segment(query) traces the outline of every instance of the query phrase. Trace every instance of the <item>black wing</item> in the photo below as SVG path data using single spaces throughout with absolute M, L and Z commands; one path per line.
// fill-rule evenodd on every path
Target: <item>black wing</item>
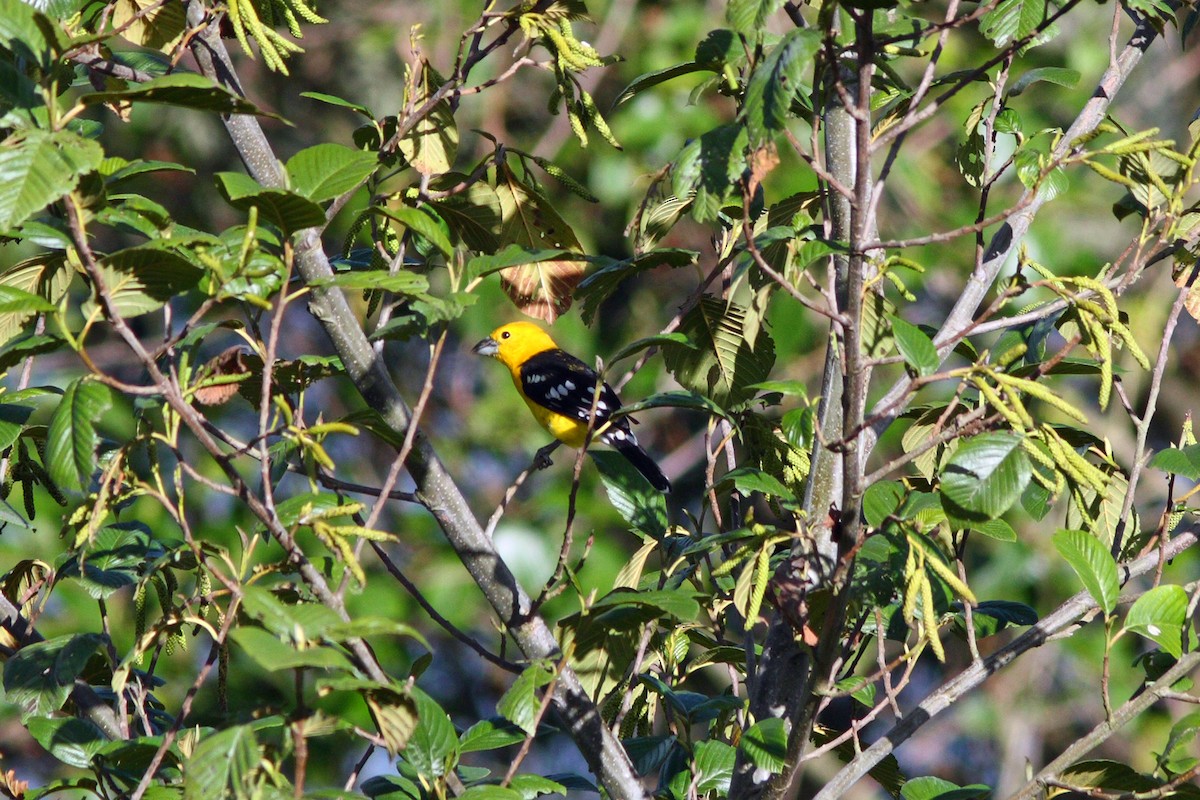
M 597 378 L 596 372 L 579 359 L 560 349 L 540 353 L 530 358 L 521 368 L 522 391 L 534 402 L 555 412 L 586 422 L 591 412 Z M 605 382 L 596 403 L 596 421 L 601 424 L 620 407 L 621 403 L 615 391 Z M 623 418 L 614 424 L 627 429 L 627 422 Z

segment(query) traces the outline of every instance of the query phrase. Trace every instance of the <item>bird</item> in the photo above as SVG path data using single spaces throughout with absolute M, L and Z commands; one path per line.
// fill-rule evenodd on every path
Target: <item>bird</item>
M 665 493 L 670 491 L 670 483 L 657 464 L 638 443 L 626 416 L 613 416 L 622 405 L 617 393 L 580 359 L 561 349 L 547 332 L 534 323 L 521 321 L 500 326 L 473 347 L 474 353 L 497 359 L 508 368 L 516 389 L 540 425 L 560 441 L 576 449 L 586 445 L 594 402 L 593 436 L 623 455 L 656 490 Z M 599 382 L 601 387 L 597 398 L 596 387 Z M 545 456 L 540 450 L 539 461 Z

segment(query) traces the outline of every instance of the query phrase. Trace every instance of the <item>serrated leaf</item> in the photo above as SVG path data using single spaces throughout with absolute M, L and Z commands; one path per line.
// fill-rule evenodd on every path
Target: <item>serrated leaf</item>
M 1021 445 L 1023 437 L 1007 433 L 985 433 L 962 442 L 943 470 L 941 485 L 942 496 L 955 507 L 946 511 L 967 519 L 989 520 L 997 518 L 1007 511 L 1019 498 L 1031 479 L 1032 469 L 1028 456 Z
M 448 715 L 429 695 L 419 689 L 413 688 L 413 696 L 417 712 L 417 724 L 404 749 L 404 757 L 420 775 L 432 778 L 441 777 L 453 768 L 458 756 L 458 738 Z
M 1015 40 L 1024 38 L 1034 32 L 1045 18 L 1046 0 L 1002 0 L 996 7 L 984 15 L 980 23 L 980 32 L 992 41 L 997 48 L 1004 48 Z
M 1119 591 L 1119 579 L 1117 565 L 1112 556 L 1096 537 L 1082 530 L 1059 530 L 1052 538 L 1054 546 L 1076 573 L 1086 589 L 1107 616 L 1115 609 Z
M 1191 481 L 1200 480 L 1200 444 L 1178 448 L 1173 447 L 1157 452 L 1147 465 L 1151 468 L 1161 470 L 1169 474 L 1174 474 L 1182 476 Z
M 749 137 L 746 127 L 741 124 L 729 124 L 708 131 L 684 146 L 676 159 L 672 172 L 672 193 L 677 198 L 691 198 L 692 217 L 698 222 L 705 223 L 716 219 L 722 206 L 731 195 L 735 186 L 747 169 L 747 152 L 749 145 Z
M 30 314 L 54 311 L 58 307 L 40 296 L 16 287 L 0 284 L 0 313 L 15 313 Z
M 1037 82 L 1048 82 L 1069 88 L 1073 88 L 1081 78 L 1080 72 L 1073 69 L 1057 67 L 1043 67 L 1030 70 L 1021 75 L 1013 84 L 1008 93 L 1008 97 L 1014 97 L 1024 92 L 1028 87 Z
M 78 492 L 85 491 L 97 466 L 96 451 L 99 441 L 95 425 L 112 404 L 111 390 L 99 382 L 81 378 L 69 384 L 51 419 L 47 435 L 45 465 L 51 478 L 59 487 Z
M 790 110 L 793 99 L 803 87 L 803 79 L 821 45 L 821 34 L 816 29 L 794 28 L 779 41 L 756 68 L 748 81 L 739 118 L 746 126 L 751 141 L 757 143 L 770 139 L 784 128 L 791 115 Z
M 684 589 L 644 590 L 638 591 L 623 589 L 615 589 L 591 605 L 590 610 L 594 612 L 604 609 L 631 605 L 649 607 L 665 613 L 682 621 L 692 621 L 701 610 L 694 592 Z
M 1151 589 L 1137 599 L 1130 608 L 1125 620 L 1124 627 L 1157 643 L 1164 651 L 1179 659 L 1182 654 L 1181 632 L 1187 614 L 1188 598 L 1186 590 L 1181 586 L 1173 584 L 1164 584 Z
M 171 251 L 152 246 L 123 249 L 100 259 L 100 276 L 106 287 L 113 312 L 125 318 L 130 318 L 157 310 L 178 296 L 195 287 L 203 275 L 203 271 L 191 262 Z M 93 298 L 83 304 L 84 313 L 90 313 L 96 304 Z
M 506 720 L 499 719 L 493 720 L 482 720 L 474 724 L 463 733 L 459 741 L 459 752 L 464 753 L 498 749 L 518 743 L 524 740 L 526 736 L 525 732 Z
M 693 61 L 679 64 L 663 69 L 643 74 L 631 81 L 618 95 L 613 104 L 614 108 L 620 105 L 640 93 L 655 86 L 678 77 L 694 73 L 698 71 L 706 71 L 711 68 Z
M 528 736 L 534 736 L 539 721 L 538 714 L 543 701 L 537 692 L 549 684 L 554 678 L 554 673 L 542 664 L 534 664 L 524 670 L 517 678 L 497 703 L 497 712 L 523 731 Z
M 395 220 L 413 232 L 424 238 L 444 255 L 448 257 L 453 254 L 453 246 L 435 219 L 425 212 L 419 209 L 405 206 L 391 208 L 385 207 L 378 209 L 381 213 Z
M 665 496 L 653 488 L 625 457 L 615 451 L 589 450 L 598 468 L 608 496 L 614 507 L 632 528 L 640 534 L 657 540 L 665 536 L 667 528 L 667 516 Z
M 691 348 L 668 344 L 663 347 L 664 362 L 679 383 L 690 390 L 708 397 L 721 406 L 730 406 L 748 399 L 754 395 L 749 387 L 767 379 L 775 360 L 774 344 L 769 334 L 745 308 L 705 294 L 695 307 L 684 316 L 678 329 L 694 344 Z
M 868 487 L 864 494 L 863 501 L 863 512 L 868 524 L 874 527 L 880 527 L 888 517 L 898 511 L 904 499 L 906 491 L 903 485 L 897 481 L 879 481 Z
M 231 638 L 262 670 L 270 672 L 286 669 L 313 668 L 352 671 L 352 665 L 345 655 L 329 647 L 317 646 L 298 649 L 280 640 L 278 636 L 260 628 L 242 624 L 231 632 Z
M 409 131 L 398 143 L 399 151 L 413 168 L 422 174 L 430 175 L 448 172 L 453 165 L 458 150 L 459 136 L 452 108 L 448 100 L 442 100 L 434 105 Z M 414 108 L 422 105 L 446 81 L 422 58 L 420 76 L 413 84 L 416 88 L 415 96 L 411 100 Z
M 779 773 L 785 767 L 787 752 L 787 734 L 784 720 L 777 718 L 768 718 L 757 722 L 744 732 L 738 746 L 758 769 L 773 773 Z
M 892 330 L 897 348 L 907 364 L 913 368 L 919 375 L 923 376 L 935 373 L 940 363 L 937 350 L 931 338 L 915 325 L 897 317 L 892 317 Z
M 718 486 L 730 481 L 738 491 L 746 495 L 756 491 L 765 495 L 790 500 L 796 499 L 794 493 L 778 479 L 769 473 L 750 467 L 738 467 L 721 476 Z
M 306 228 L 324 226 L 325 214 L 321 206 L 296 192 L 280 189 L 265 189 L 248 176 L 240 173 L 221 172 L 216 174 L 217 187 L 233 207 L 246 211 L 256 206 L 262 218 L 276 225 L 287 235 Z
M 0 233 L 15 227 L 74 189 L 84 175 L 97 169 L 103 158 L 103 150 L 99 144 L 69 131 L 49 132 L 30 130 L 9 138 L 0 145 Z
M 429 290 L 429 283 L 426 276 L 406 270 L 391 272 L 387 270 L 356 270 L 338 273 L 327 281 L 328 284 L 351 290 L 380 290 L 397 294 L 413 296 L 425 293 Z
M 3 673 L 4 696 L 6 703 L 20 707 L 24 718 L 51 716 L 63 706 L 88 661 L 105 640 L 102 634 L 91 633 L 62 636 L 27 645 L 21 648 L 4 663 Z
M 210 734 L 202 739 L 184 765 L 184 800 L 210 800 L 229 796 L 238 797 L 245 796 L 250 787 L 250 782 L 258 767 L 259 761 L 259 747 L 251 725 L 240 725 Z
M 286 168 L 290 187 L 308 199 L 319 203 L 336 197 L 356 187 L 372 174 L 379 164 L 377 155 L 330 143 L 322 143 L 300 151 L 287 161 Z
M 744 34 L 753 34 L 759 32 L 770 18 L 783 4 L 783 0 L 730 0 L 726 9 L 726 18 L 732 28 L 737 31 Z
M 248 114 L 281 119 L 278 115 L 264 111 L 245 99 L 232 93 L 200 74 L 188 72 L 176 72 L 121 90 L 85 94 L 79 100 L 86 105 L 105 103 L 141 103 L 162 104 L 224 114 Z

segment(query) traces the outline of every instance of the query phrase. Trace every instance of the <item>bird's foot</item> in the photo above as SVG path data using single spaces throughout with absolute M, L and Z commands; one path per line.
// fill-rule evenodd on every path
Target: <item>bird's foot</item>
M 552 442 L 537 451 L 533 459 L 532 468 L 535 470 L 542 470 L 550 467 L 553 463 L 550 457 L 551 453 L 558 447 L 558 442 Z

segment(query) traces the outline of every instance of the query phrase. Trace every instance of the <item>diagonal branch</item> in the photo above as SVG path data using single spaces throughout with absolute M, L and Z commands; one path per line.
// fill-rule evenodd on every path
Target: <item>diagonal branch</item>
M 1017 204 L 1023 208 L 1000 227 L 989 243 L 979 267 L 972 272 L 959 298 L 934 338 L 941 359 L 948 356 L 954 344 L 971 325 L 974 316 L 1009 257 L 1020 245 L 1037 214 L 1046 201 L 1046 195 L 1030 188 Z M 1103 120 L 1112 101 L 1158 34 L 1150 22 L 1141 18 L 1127 45 L 1103 74 L 1096 89 L 1050 156 L 1055 163 L 1067 156 L 1078 138 L 1094 131 Z M 867 431 L 864 443 L 864 453 L 869 453 L 883 430 L 901 413 L 907 404 L 900 402 L 913 389 L 911 377 L 904 377 L 896 382 L 876 404 L 875 409 L 880 411 L 871 430 Z
M 1098 608 L 1097 603 L 1087 591 L 1081 591 L 1011 642 L 983 660 L 977 661 L 927 696 L 901 720 L 843 768 L 823 787 L 813 800 L 833 800 L 844 796 L 846 791 L 925 724 L 1027 651 L 1037 648 L 1074 627 L 1085 623 Z M 1121 571 L 1123 582 L 1153 571 L 1162 559 L 1172 559 L 1200 540 L 1199 529 L 1194 528 L 1178 535 L 1162 547 L 1123 565 Z
M 558 658 L 561 654 L 556 638 L 542 618 L 531 612 L 531 600 L 497 552 L 427 438 L 417 432 L 407 466 L 417 488 L 416 497 L 431 512 L 464 565 L 524 654 L 531 659 Z M 383 420 L 399 434 L 406 434 L 412 422 L 411 412 L 365 335 L 344 294 L 327 280 L 334 274 L 321 244 L 320 229 L 312 228 L 296 234 L 296 261 L 298 273 L 311 286 L 310 310 L 324 328 L 352 381 L 368 406 L 378 410 Z M 646 795 L 622 746 L 602 722 L 601 716 L 574 672 L 565 667 L 554 689 L 554 703 L 576 745 L 610 796 L 622 800 L 640 800 Z M 272 148 L 256 118 L 245 115 L 230 115 L 223 122 L 249 173 L 264 187 L 281 187 L 285 180 Z M 216 25 L 210 24 L 193 40 L 192 51 L 204 75 L 241 94 L 230 58 Z M 198 0 L 190 0 L 188 8 L 189 25 L 200 26 L 205 20 L 205 10 Z

